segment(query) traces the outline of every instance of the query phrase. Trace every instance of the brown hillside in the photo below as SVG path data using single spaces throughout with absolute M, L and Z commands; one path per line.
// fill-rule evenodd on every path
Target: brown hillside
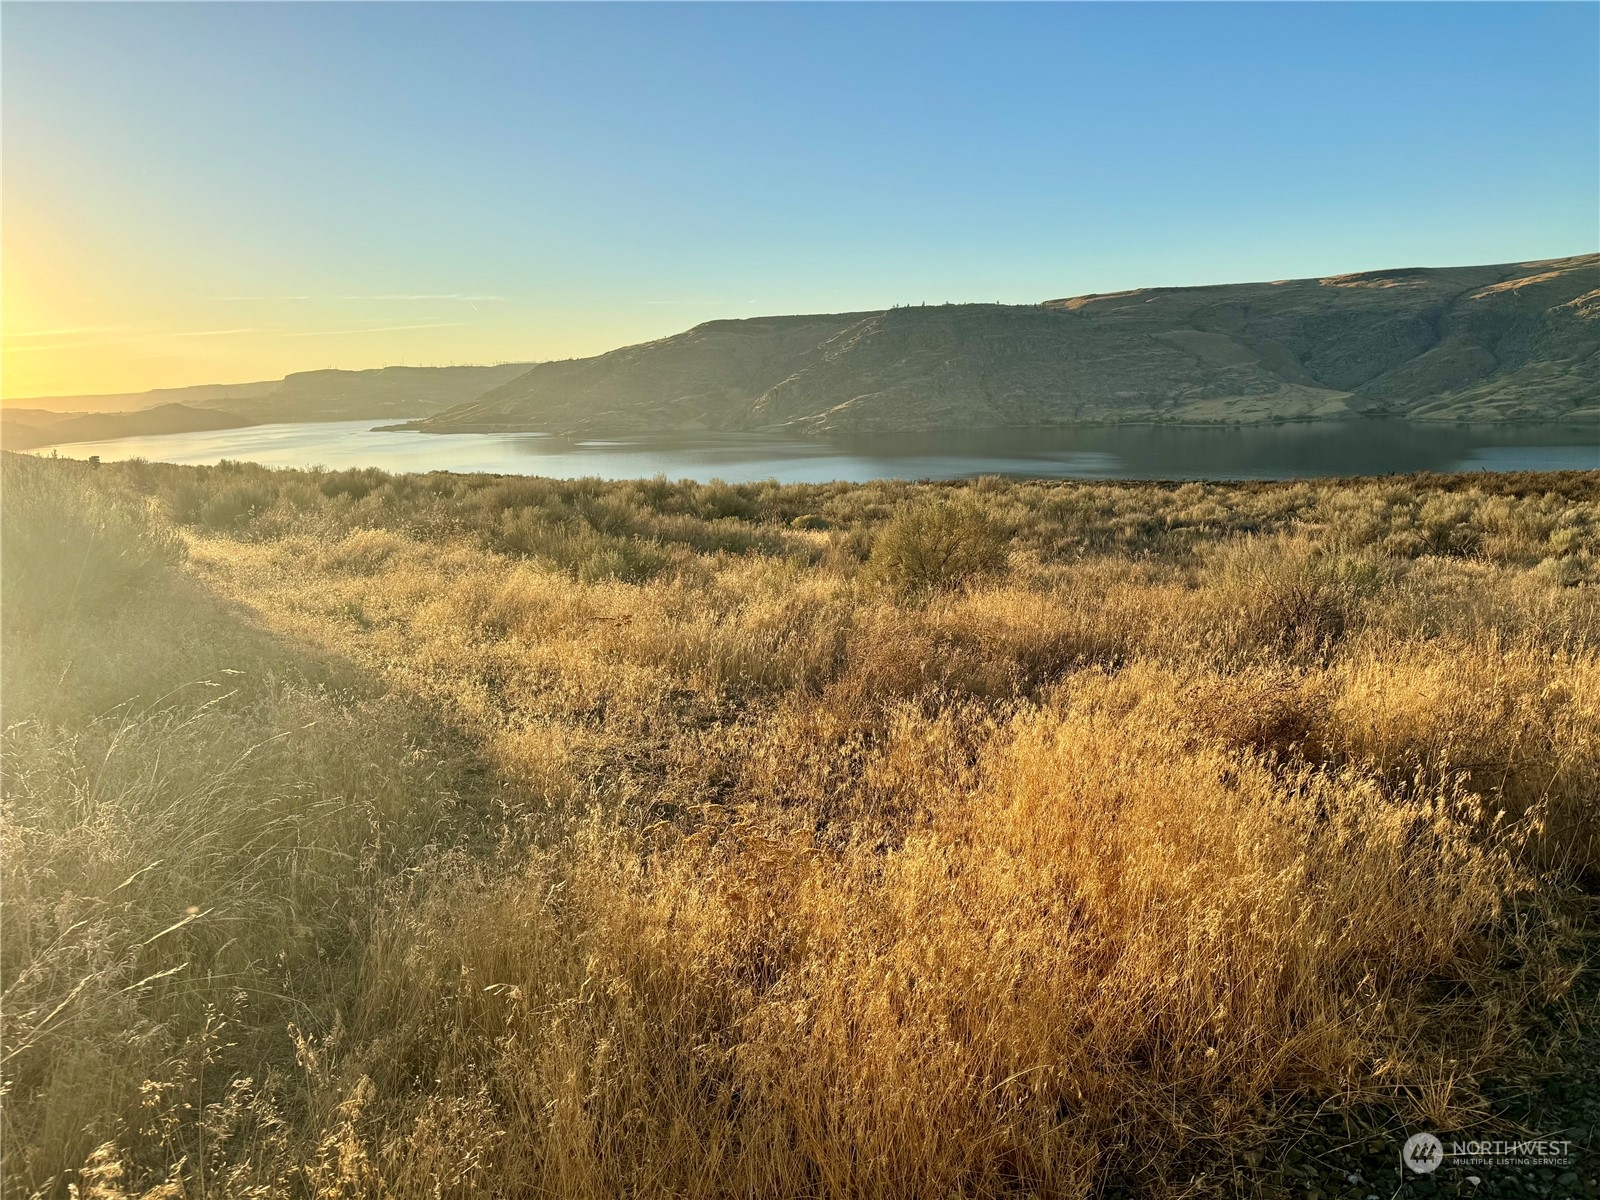
M 232 413 L 177 404 L 168 404 L 132 412 L 66 414 L 36 409 L 7 410 L 0 419 L 0 441 L 9 450 L 26 450 L 46 446 L 106 440 L 118 438 L 227 429 L 257 424 L 251 420 Z
M 813 432 L 966 429 L 1096 422 L 1253 422 L 1376 414 L 1450 420 L 1593 419 L 1600 416 L 1600 254 L 1558 260 L 1463 268 L 1411 268 L 1267 283 L 1136 290 L 1050 301 L 1035 306 L 951 305 L 848 314 L 710 322 L 670 338 L 585 359 L 539 365 L 473 401 L 418 423 L 436 432 L 531 429 L 559 432 L 711 428 Z
M 481 366 L 416 367 L 396 366 L 366 370 L 327 369 L 293 373 L 280 380 L 229 385 L 209 385 L 100 396 L 59 396 L 7 401 L 2 411 L 13 426 L 35 424 L 40 411 L 56 418 L 68 413 L 98 415 L 172 407 L 219 409 L 248 419 L 246 423 L 353 420 L 370 418 L 419 419 L 471 400 L 523 374 L 531 364 L 511 363 Z

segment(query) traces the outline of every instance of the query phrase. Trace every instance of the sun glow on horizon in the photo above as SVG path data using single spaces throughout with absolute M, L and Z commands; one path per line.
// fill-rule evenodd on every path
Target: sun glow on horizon
M 61 221 L 42 217 L 8 190 L 4 207 L 4 251 L 0 265 L 0 403 L 12 408 L 51 398 L 116 397 L 153 390 L 272 380 L 307 370 L 490 364 L 583 356 L 674 332 L 685 311 L 637 304 L 603 314 L 462 285 L 437 288 L 365 288 L 349 280 L 318 280 L 295 287 L 248 275 L 230 262 L 160 260 L 122 234 L 104 211 L 68 236 Z M 727 306 L 712 300 L 705 315 L 727 315 Z
M 960 301 L 1026 303 L 1093 292 L 1295 278 L 1384 268 L 1517 262 L 1592 250 L 1600 149 L 1593 5 L 1444 5 L 1165 5 L 1159 12 L 1116 5 L 650 6 L 380 4 L 358 5 L 7 5 L 0 68 L 4 152 L 0 399 L 128 393 L 152 388 L 275 379 L 300 370 L 567 359 L 667 336 L 707 320 Z M 1061 80 L 1077 94 L 1118 99 L 1063 119 Z M 1393 113 L 1430 112 L 1426 138 Z M 1479 170 L 1485 144 L 1495 145 L 1495 171 Z

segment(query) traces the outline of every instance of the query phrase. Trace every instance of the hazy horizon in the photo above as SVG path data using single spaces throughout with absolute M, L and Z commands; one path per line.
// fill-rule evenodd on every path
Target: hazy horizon
M 113 392 L 61 392 L 18 395 L 0 394 L 0 403 L 8 407 L 21 407 L 33 402 L 64 398 L 79 399 L 96 396 L 112 399 L 165 391 L 179 392 L 199 388 L 241 387 L 274 382 L 290 375 L 313 373 L 324 370 L 368 372 L 399 368 L 426 369 L 462 367 L 492 367 L 525 363 L 530 366 L 561 360 L 507 357 L 480 361 L 416 362 L 383 362 L 367 364 L 346 364 L 293 368 L 278 376 L 259 378 L 204 379 L 180 384 L 157 384 L 150 387 Z M 1398 264 L 1376 264 L 1329 270 L 1319 274 L 1323 277 L 1394 268 L 1445 268 L 1478 264 L 1402 263 Z M 609 346 L 588 355 L 566 355 L 563 359 L 583 358 L 660 339 L 693 327 L 685 324 L 632 342 Z M 760 320 L 764 318 L 815 315 L 801 312 L 763 312 L 734 315 L 726 318 L 709 317 L 704 320 L 731 319 Z M 1206 284 L 1170 284 L 1152 282 L 1105 289 L 1109 293 L 1133 290 L 1202 286 Z M 1596 252 L 1585 250 L 1567 254 L 1552 254 L 1509 260 L 1513 262 L 1551 261 Z M 1272 283 L 1280 280 L 1217 280 L 1215 284 Z M 984 304 L 993 302 L 957 299 L 933 304 Z M 1026 306 L 1040 301 L 1014 301 L 999 303 Z M 1068 298 L 1089 293 L 1071 293 L 1049 299 Z M 878 310 L 844 308 L 832 311 L 841 312 Z M 1303 278 L 1320 277 L 1315 274 Z
M 1392 267 L 1529 261 L 1592 251 L 1600 206 L 1599 8 L 1574 5 L 539 6 L 9 5 L 4 6 L 4 397 L 9 401 L 275 379 L 301 370 L 562 360 L 659 338 L 711 319 L 959 302 L 1027 303 L 1088 292 L 1306 277 Z

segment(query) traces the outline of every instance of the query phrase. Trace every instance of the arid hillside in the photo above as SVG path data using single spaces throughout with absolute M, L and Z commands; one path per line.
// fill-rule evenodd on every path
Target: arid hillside
M 530 363 L 512 363 L 480 366 L 419 367 L 395 366 L 365 370 L 319 370 L 291 373 L 280 380 L 223 385 L 208 385 L 99 396 L 55 396 L 5 403 L 4 416 L 28 422 L 27 413 L 100 415 L 178 407 L 223 410 L 253 423 L 367 419 L 419 419 L 473 399 L 526 372 Z
M 321 370 L 292 373 L 266 393 L 246 398 L 224 396 L 207 403 L 265 422 L 334 420 L 377 418 L 415 419 L 425 417 L 476 397 L 524 373 L 530 364 L 517 363 L 486 366 L 433 367 L 394 366 L 364 371 Z
M 229 412 L 174 403 L 131 412 L 65 413 L 40 409 L 9 409 L 0 415 L 0 443 L 8 450 L 27 450 L 46 446 L 129 437 L 228 429 L 257 423 Z
M 478 399 L 428 419 L 418 427 L 437 432 L 533 429 L 561 432 L 713 428 L 812 432 L 977 429 L 1089 422 L 1251 422 L 1380 414 L 1444 420 L 1596 419 L 1600 408 L 1600 255 L 1550 261 L 1442 269 L 1409 268 L 1314 279 L 1190 288 L 1155 288 L 1013 306 L 984 304 L 902 308 L 879 312 L 709 322 L 675 336 L 590 358 L 538 365 Z

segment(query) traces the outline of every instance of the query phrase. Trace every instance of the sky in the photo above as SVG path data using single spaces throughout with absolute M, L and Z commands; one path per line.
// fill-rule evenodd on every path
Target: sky
M 959 301 L 1028 302 L 1095 291 L 1311 276 L 1384 267 L 1517 261 L 1594 251 L 1600 243 L 1600 4 L 1248 4 L 6 4 L 0 10 L 0 392 L 6 399 L 276 378 L 292 370 L 539 360 L 589 355 L 717 318 Z

